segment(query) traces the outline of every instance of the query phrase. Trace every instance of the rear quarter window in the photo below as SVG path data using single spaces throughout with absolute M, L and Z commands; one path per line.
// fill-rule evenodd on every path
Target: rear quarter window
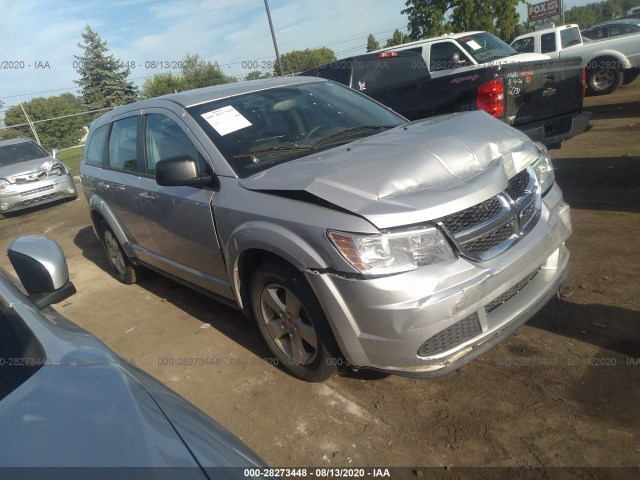
M 560 33 L 562 49 L 577 45 L 581 45 L 581 40 L 579 30 L 577 27 L 573 27 L 561 31 Z M 555 39 L 554 41 L 554 50 L 555 48 Z

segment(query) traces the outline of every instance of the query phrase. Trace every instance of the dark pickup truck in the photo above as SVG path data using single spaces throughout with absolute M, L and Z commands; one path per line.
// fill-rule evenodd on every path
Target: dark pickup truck
M 585 88 L 584 74 L 580 59 L 519 61 L 508 63 L 471 65 L 466 68 L 454 68 L 455 73 L 443 75 L 441 70 L 437 75 L 432 74 L 421 53 L 415 50 L 386 51 L 347 58 L 302 72 L 301 75 L 325 78 L 344 84 L 369 96 L 411 120 L 460 111 L 483 110 L 526 133 L 531 139 L 542 142 L 549 148 L 559 148 L 561 141 L 585 132 L 592 112 L 583 112 L 583 100 Z

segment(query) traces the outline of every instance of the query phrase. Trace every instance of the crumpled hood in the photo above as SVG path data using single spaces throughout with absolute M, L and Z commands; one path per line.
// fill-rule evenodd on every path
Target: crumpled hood
M 240 182 L 247 189 L 261 191 L 304 191 L 365 218 L 380 229 L 424 222 L 458 211 L 487 199 L 501 191 L 507 186 L 508 179 L 534 161 L 539 155 L 537 148 L 526 135 L 483 112 L 478 111 L 446 115 L 418 121 L 338 147 L 273 167 Z
M 13 183 L 12 178 L 15 177 L 31 173 L 38 173 L 42 172 L 47 173 L 50 169 L 52 165 L 63 163 L 51 157 L 44 157 L 38 159 L 30 160 L 10 165 L 0 167 L 0 178 L 3 178 Z M 43 165 L 48 164 L 49 168 Z

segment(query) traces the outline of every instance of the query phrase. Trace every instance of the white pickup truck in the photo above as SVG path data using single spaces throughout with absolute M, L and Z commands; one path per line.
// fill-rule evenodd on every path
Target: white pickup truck
M 635 79 L 640 71 L 640 34 L 635 34 L 612 38 L 596 42 L 583 43 L 578 24 L 570 24 L 537 31 L 519 36 L 511 43 L 511 47 L 522 53 L 535 53 L 548 55 L 553 58 L 581 56 L 582 60 L 582 67 L 586 69 L 587 79 L 587 86 L 591 94 L 599 95 L 608 94 L 616 90 L 624 83 L 629 83 Z

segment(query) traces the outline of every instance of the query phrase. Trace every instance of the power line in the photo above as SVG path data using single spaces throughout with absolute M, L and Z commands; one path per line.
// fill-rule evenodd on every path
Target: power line
M 56 120 L 66 118 L 98 112 L 107 110 L 111 110 L 117 107 L 107 107 L 104 108 L 88 111 L 71 114 L 64 115 L 50 118 L 33 121 L 26 123 L 19 124 L 1 127 L 0 126 L 0 130 L 5 129 L 15 128 L 28 125 L 31 126 L 31 124 L 41 123 Z

